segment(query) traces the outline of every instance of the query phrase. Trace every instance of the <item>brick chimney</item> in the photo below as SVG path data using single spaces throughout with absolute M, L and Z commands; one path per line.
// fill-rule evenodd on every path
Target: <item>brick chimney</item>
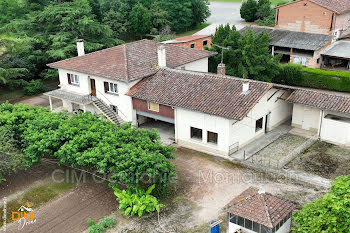
M 158 59 L 158 66 L 162 68 L 166 67 L 166 50 L 164 45 L 160 45 L 160 47 L 159 45 L 157 49 Z
M 225 64 L 221 63 L 220 63 L 217 68 L 217 74 L 222 75 L 226 75 L 226 69 Z
M 82 39 L 78 39 L 77 42 L 77 48 L 78 56 L 82 56 L 85 55 L 84 46 L 84 40 Z

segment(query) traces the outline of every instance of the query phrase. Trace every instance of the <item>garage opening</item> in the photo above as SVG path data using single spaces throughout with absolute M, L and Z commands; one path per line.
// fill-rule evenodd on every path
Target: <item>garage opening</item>
M 139 127 L 145 129 L 149 130 L 156 129 L 159 135 L 160 135 L 161 141 L 164 144 L 169 145 L 175 143 L 175 128 L 173 123 L 168 122 L 153 118 L 140 115 L 137 115 L 137 119 Z

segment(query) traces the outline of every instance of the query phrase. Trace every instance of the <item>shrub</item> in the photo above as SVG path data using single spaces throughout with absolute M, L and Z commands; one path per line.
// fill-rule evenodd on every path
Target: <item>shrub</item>
M 42 93 L 44 91 L 43 84 L 40 80 L 32 80 L 25 85 L 23 89 L 25 95 L 34 95 Z
M 350 176 L 341 176 L 336 179 L 332 185 L 331 191 L 320 198 L 311 203 L 305 205 L 300 212 L 296 214 L 293 218 L 295 222 L 295 226 L 293 227 L 292 232 L 297 233 L 301 233 L 338 232 L 349 232 L 350 226 Z
M 116 222 L 117 221 L 113 218 L 109 217 L 105 217 L 100 220 L 100 225 L 101 225 L 105 228 L 111 228 L 115 226 Z
M 151 213 L 155 211 L 159 212 L 161 207 L 165 206 L 159 203 L 156 197 L 150 195 L 156 185 L 152 185 L 146 191 L 138 187 L 134 188 L 130 188 L 126 190 L 120 190 L 116 187 L 114 187 L 115 193 L 119 202 L 119 208 L 123 211 L 125 215 L 132 215 L 130 216 L 137 215 L 141 217 L 148 213 Z
M 276 76 L 273 80 L 273 82 L 282 84 L 291 85 L 301 85 L 302 82 L 304 78 L 303 75 L 302 70 L 302 66 L 298 64 L 286 63 L 288 64 L 281 65 L 279 75 Z
M 103 226 L 99 224 L 94 224 L 96 225 L 89 226 L 88 231 L 88 233 L 104 233 L 106 230 Z
M 89 227 L 97 224 L 93 219 L 89 218 L 88 217 L 87 223 L 88 221 L 88 225 Z
M 258 6 L 256 14 L 256 18 L 259 19 L 263 19 L 269 16 L 274 14 L 274 10 L 271 8 L 271 4 L 269 0 L 259 0 L 258 2 Z
M 258 3 L 254 0 L 248 0 L 244 2 L 243 2 L 241 7 L 240 10 L 240 14 L 243 19 L 247 22 L 254 22 L 257 18 L 256 19 L 256 14 L 258 10 Z

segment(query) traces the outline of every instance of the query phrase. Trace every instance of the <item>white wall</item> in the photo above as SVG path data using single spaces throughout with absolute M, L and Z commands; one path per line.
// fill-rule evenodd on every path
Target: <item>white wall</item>
M 294 104 L 293 109 L 292 127 L 300 128 L 305 130 L 309 130 L 313 132 L 318 132 L 318 131 L 320 124 L 320 113 L 321 115 L 320 109 L 314 108 L 309 107 L 297 104 Z
M 182 67 L 185 67 L 185 70 L 193 71 L 204 72 L 208 72 L 208 58 L 209 57 L 205 58 L 189 63 L 186 64 L 178 67 L 175 69 L 182 69 Z
M 249 230 L 243 227 L 238 225 L 231 222 L 230 221 L 229 226 L 228 233 L 233 233 L 236 231 L 234 230 L 241 229 L 245 231 L 243 232 L 252 233 L 256 233 L 255 231 Z M 289 219 L 275 232 L 278 233 L 289 233 L 291 228 L 291 219 Z
M 229 144 L 231 145 L 237 142 L 239 143 L 240 148 L 249 143 L 260 136 L 264 135 L 265 131 L 266 116 L 268 115 L 268 123 L 267 121 L 268 130 L 271 130 L 276 127 L 283 123 L 287 120 L 291 118 L 292 114 L 292 105 L 283 100 L 277 98 L 284 98 L 291 93 L 288 91 L 275 89 L 273 88 L 265 94 L 265 95 L 255 106 L 248 114 L 243 120 L 237 122 L 233 120 L 231 121 L 230 126 Z M 261 118 L 263 118 L 263 129 L 256 132 L 256 121 Z
M 102 100 L 105 104 L 109 105 L 113 105 L 117 106 L 120 111 L 119 115 L 123 120 L 128 121 L 133 121 L 132 98 L 124 94 L 134 85 L 139 81 L 135 81 L 128 83 L 119 81 L 95 76 L 91 76 L 77 72 L 59 69 L 60 86 L 63 90 L 79 94 L 86 95 L 91 93 L 90 79 L 95 79 L 96 91 L 96 97 Z M 110 82 L 118 84 L 118 95 L 110 93 L 105 93 L 104 88 L 104 82 Z M 75 85 L 69 84 L 68 83 L 67 73 L 75 74 L 79 76 L 79 86 Z M 93 112 L 98 110 L 93 110 L 93 106 L 87 106 L 86 110 Z
M 183 146 L 207 153 L 215 154 L 218 155 L 227 156 L 228 148 L 228 142 L 229 126 L 230 120 L 228 119 L 203 113 L 195 111 L 179 108 L 175 108 L 175 130 L 176 134 L 175 136 L 176 140 L 179 145 Z M 190 133 L 190 128 L 193 127 L 202 129 L 202 141 L 196 139 L 192 139 Z M 218 144 L 207 143 L 207 131 L 218 133 Z
M 291 218 L 289 219 L 280 227 L 278 231 L 275 232 L 277 233 L 289 233 L 291 228 Z
M 321 139 L 327 141 L 342 145 L 350 145 L 350 115 L 346 114 L 342 114 L 333 112 L 325 111 L 322 116 L 326 117 L 329 114 L 336 115 L 334 116 L 346 117 L 346 119 L 339 120 L 335 120 L 327 117 L 322 119 L 322 121 L 321 134 L 320 132 Z

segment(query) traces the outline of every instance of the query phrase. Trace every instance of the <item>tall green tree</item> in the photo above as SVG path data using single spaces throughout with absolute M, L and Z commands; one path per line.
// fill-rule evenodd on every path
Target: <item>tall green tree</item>
M 130 14 L 130 27 L 132 31 L 136 34 L 138 34 L 141 38 L 147 33 L 149 33 L 152 27 L 152 20 L 151 22 L 152 17 L 150 11 L 146 8 L 140 3 L 136 5 L 135 5 L 132 10 Z
M 256 1 L 254 0 L 247 0 L 243 2 L 241 7 L 240 10 L 240 14 L 243 19 L 247 22 L 254 22 L 257 18 L 256 19 L 256 14 L 258 10 L 258 5 Z
M 224 52 L 224 62 L 226 65 L 226 73 L 229 75 L 270 82 L 279 72 L 280 66 L 279 67 L 280 56 L 272 56 L 269 49 L 269 43 L 272 39 L 266 33 L 254 34 L 250 29 L 243 35 L 240 34 L 233 25 L 232 29 L 229 25 L 223 26 L 222 24 L 217 30 L 212 39 L 212 43 L 227 47 L 230 49 Z M 218 64 L 220 63 L 221 57 L 221 49 L 215 46 L 209 49 L 218 53 L 219 54 L 210 59 L 210 71 L 215 72 Z

